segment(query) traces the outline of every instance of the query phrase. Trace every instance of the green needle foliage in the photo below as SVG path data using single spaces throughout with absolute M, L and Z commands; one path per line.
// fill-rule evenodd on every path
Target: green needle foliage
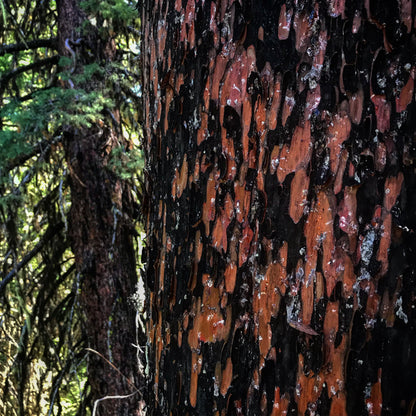
M 86 378 L 86 347 L 79 302 L 81 277 L 76 270 L 68 236 L 68 214 L 71 202 L 67 177 L 70 168 L 66 163 L 62 148 L 63 134 L 66 126 L 85 128 L 102 123 L 104 119 L 110 119 L 115 108 L 120 112 L 118 130 L 131 144 L 128 149 L 121 146 L 113 151 L 108 169 L 130 182 L 136 195 L 140 195 L 140 177 L 143 165 L 139 144 L 140 120 L 140 76 L 137 72 L 139 53 L 138 15 L 134 4 L 124 0 L 86 1 L 81 4 L 87 16 L 84 31 L 95 30 L 114 38 L 117 46 L 117 56 L 113 63 L 95 61 L 74 72 L 74 59 L 57 56 L 57 13 L 55 0 L 0 0 L 0 415 L 87 415 L 91 406 Z

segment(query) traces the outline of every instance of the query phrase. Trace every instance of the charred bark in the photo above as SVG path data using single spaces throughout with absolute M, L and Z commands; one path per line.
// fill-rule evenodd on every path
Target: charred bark
M 88 379 L 93 403 L 107 396 L 121 396 L 100 401 L 97 414 L 114 415 L 128 415 L 139 414 L 141 394 L 138 390 L 141 381 L 139 368 L 136 333 L 136 311 L 129 300 L 134 292 L 137 281 L 133 240 L 133 202 L 129 185 L 114 174 L 107 166 L 113 147 L 127 145 L 116 125 L 119 120 L 117 109 L 112 109 L 111 117 L 102 113 L 102 119 L 88 128 L 66 127 L 64 133 L 64 148 L 69 171 L 71 192 L 71 204 L 69 228 L 77 269 L 81 277 L 81 302 L 85 317 L 85 330 L 87 335 L 89 351 L 88 366 Z M 91 29 L 87 33 L 83 28 L 85 17 L 77 0 L 61 0 L 58 4 L 58 41 L 60 54 L 72 58 L 71 74 L 80 74 L 84 65 L 96 62 L 100 64 L 111 62 L 115 55 L 115 44 L 112 38 L 102 38 L 98 30 Z M 98 75 L 74 87 L 89 92 L 93 89 L 104 91 L 105 79 Z M 74 88 L 73 82 L 69 79 L 67 88 Z
M 416 206 L 414 81 L 416 68 L 415 8 L 410 1 L 220 1 L 147 1 L 143 5 L 143 42 L 146 152 L 150 198 L 148 215 L 147 284 L 149 291 L 149 328 L 153 374 L 150 415 L 232 415 L 403 415 L 412 410 L 416 390 L 413 380 L 416 369 L 415 294 Z

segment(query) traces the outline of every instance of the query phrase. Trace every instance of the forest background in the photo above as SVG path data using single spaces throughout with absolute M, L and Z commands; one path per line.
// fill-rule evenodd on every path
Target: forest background
M 100 161 L 96 171 L 98 177 L 115 188 L 107 193 L 101 189 L 99 199 L 107 197 L 105 214 L 109 233 L 105 238 L 106 253 L 117 260 L 117 250 L 110 248 L 119 244 L 119 228 L 127 228 L 133 257 L 130 261 L 133 289 L 124 301 L 131 309 L 140 308 L 140 299 L 134 297 L 134 286 L 140 266 L 141 229 L 139 223 L 140 178 L 143 164 L 139 143 L 141 128 L 139 66 L 140 23 L 136 3 L 122 0 L 69 2 L 49 0 L 20 1 L 0 0 L 0 315 L 0 415 L 81 415 L 92 410 L 94 390 L 87 381 L 87 362 L 92 355 L 110 371 L 120 372 L 117 362 L 99 355 L 92 344 L 87 350 L 87 332 L 81 324 L 86 299 L 81 299 L 81 271 L 86 268 L 74 253 L 74 234 L 71 229 L 70 207 L 74 200 L 72 176 L 83 188 L 90 187 L 88 180 L 77 174 L 68 146 L 69 136 L 80 134 L 90 138 L 98 150 Z M 130 211 L 128 216 L 116 196 L 121 195 L 120 184 L 128 189 Z M 109 340 L 115 331 L 110 325 L 117 313 L 114 307 L 104 319 Z M 72 24 L 78 36 L 65 34 L 66 24 Z M 85 196 L 79 195 L 79 200 L 88 200 Z M 86 209 L 94 211 L 91 203 Z

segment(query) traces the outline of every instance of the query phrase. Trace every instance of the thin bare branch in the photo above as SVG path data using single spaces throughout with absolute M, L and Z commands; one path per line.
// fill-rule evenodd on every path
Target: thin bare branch
M 128 377 L 123 374 L 118 368 L 105 357 L 99 352 L 91 348 L 88 348 L 88 347 L 84 349 L 86 350 L 94 353 L 100 357 L 110 365 L 120 376 L 126 380 L 128 384 L 138 392 L 137 387 L 130 381 Z
M 102 401 L 112 399 L 125 399 L 129 398 L 138 393 L 141 391 L 137 390 L 136 391 L 132 393 L 127 395 L 123 395 L 107 396 L 104 397 L 95 401 L 94 404 L 92 415 L 93 416 L 97 415 L 96 414 L 98 404 Z

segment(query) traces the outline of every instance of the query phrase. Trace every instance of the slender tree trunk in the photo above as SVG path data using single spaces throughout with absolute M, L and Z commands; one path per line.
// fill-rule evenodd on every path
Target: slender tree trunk
M 138 414 L 140 396 L 137 391 L 140 381 L 136 343 L 135 311 L 129 299 L 134 292 L 137 279 L 135 267 L 135 257 L 132 238 L 133 230 L 131 219 L 133 206 L 129 186 L 113 174 L 107 166 L 111 151 L 114 147 L 127 144 L 118 131 L 119 116 L 116 108 L 102 115 L 102 120 L 88 128 L 75 128 L 68 126 L 65 132 L 64 146 L 69 171 L 72 201 L 69 223 L 72 246 L 81 280 L 81 301 L 85 316 L 85 329 L 90 350 L 88 360 L 88 378 L 93 402 L 106 396 L 130 396 L 126 398 L 105 399 L 99 402 L 97 414 L 110 415 L 129 415 Z M 77 0 L 62 0 L 58 2 L 59 22 L 58 29 L 60 53 L 73 59 L 70 71 L 74 78 L 83 71 L 83 65 L 96 62 L 100 65 L 111 62 L 116 54 L 114 39 L 101 37 L 99 29 L 83 32 L 85 17 Z M 97 76 L 79 85 L 70 79 L 67 87 L 83 89 L 88 93 L 93 89 L 99 92 L 105 89 L 105 78 Z
M 410 414 L 416 398 L 415 265 L 416 231 L 415 118 L 414 82 L 416 67 L 415 11 L 410 1 L 277 1 L 145 0 L 143 10 L 143 42 L 146 151 L 149 193 L 147 271 L 150 312 L 149 326 L 153 379 L 148 414 L 167 415 L 399 415 Z

